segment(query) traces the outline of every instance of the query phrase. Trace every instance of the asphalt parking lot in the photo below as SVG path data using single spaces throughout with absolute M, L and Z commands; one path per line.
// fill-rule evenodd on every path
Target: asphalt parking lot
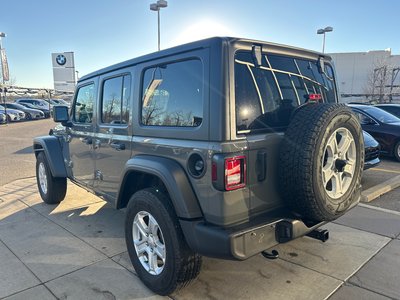
M 155 299 L 162 298 L 152 293 L 140 282 L 127 256 L 123 231 L 124 211 L 118 211 L 102 200 L 69 182 L 67 197 L 60 205 L 46 205 L 41 201 L 33 175 L 20 179 L 9 179 L 8 173 L 18 176 L 7 169 L 9 165 L 2 162 L 2 175 L 0 187 L 0 299 Z M 343 217 L 323 227 L 330 230 L 330 239 L 325 243 L 305 237 L 276 247 L 281 257 L 276 260 L 267 260 L 260 255 L 243 262 L 227 261 L 205 258 L 201 274 L 193 284 L 166 298 L 177 299 L 379 299 L 400 299 L 400 209 L 400 188 L 395 188 L 370 202 L 361 204 Z M 17 135 L 10 127 L 24 124 L 11 124 L 5 129 L 0 127 L 0 149 L 2 158 L 19 160 L 15 156 L 22 155 L 28 167 L 34 166 L 34 158 L 29 148 L 34 131 L 22 134 L 17 145 L 3 145 Z M 385 158 L 380 165 L 365 172 L 362 182 L 365 192 L 400 175 L 400 163 Z M 54 123 L 45 120 L 37 122 L 36 130 L 45 134 Z M 19 147 L 24 153 L 18 155 Z

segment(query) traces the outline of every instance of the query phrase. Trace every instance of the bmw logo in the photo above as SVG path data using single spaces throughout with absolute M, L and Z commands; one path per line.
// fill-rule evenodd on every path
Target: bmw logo
M 60 65 L 64 65 L 66 62 L 66 57 L 64 55 L 60 54 L 56 57 L 56 62 Z

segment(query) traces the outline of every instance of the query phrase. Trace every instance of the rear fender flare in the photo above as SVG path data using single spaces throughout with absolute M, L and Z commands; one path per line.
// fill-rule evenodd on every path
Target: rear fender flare
M 147 155 L 140 155 L 134 157 L 127 161 L 117 197 L 116 207 L 121 208 L 121 204 L 124 200 L 122 194 L 125 184 L 128 184 L 127 179 L 130 172 L 137 172 L 152 175 L 158 177 L 164 184 L 168 192 L 176 213 L 179 218 L 191 219 L 194 218 L 201 218 L 203 215 L 194 192 L 184 170 L 176 161 L 166 158 Z

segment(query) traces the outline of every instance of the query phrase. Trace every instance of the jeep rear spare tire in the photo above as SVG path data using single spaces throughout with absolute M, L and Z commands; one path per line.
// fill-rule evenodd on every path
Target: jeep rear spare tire
M 336 219 L 348 210 L 354 203 L 359 201 L 361 187 L 360 183 L 364 161 L 364 144 L 361 127 L 356 117 L 346 105 L 336 104 L 307 104 L 296 112 L 287 130 L 281 147 L 280 160 L 280 184 L 282 195 L 294 212 L 309 220 L 318 221 L 330 221 Z

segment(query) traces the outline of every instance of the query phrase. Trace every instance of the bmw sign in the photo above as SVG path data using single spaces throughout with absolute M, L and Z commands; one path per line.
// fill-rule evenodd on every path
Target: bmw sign
M 62 91 L 73 92 L 75 88 L 76 82 L 75 73 L 74 56 L 74 52 L 60 52 L 51 54 L 52 60 L 53 73 L 54 85 L 54 89 L 58 91 Z
M 56 60 L 57 64 L 63 66 L 61 65 L 65 65 L 66 61 L 67 61 L 65 56 L 61 54 L 59 54 L 58 56 L 57 54 Z

